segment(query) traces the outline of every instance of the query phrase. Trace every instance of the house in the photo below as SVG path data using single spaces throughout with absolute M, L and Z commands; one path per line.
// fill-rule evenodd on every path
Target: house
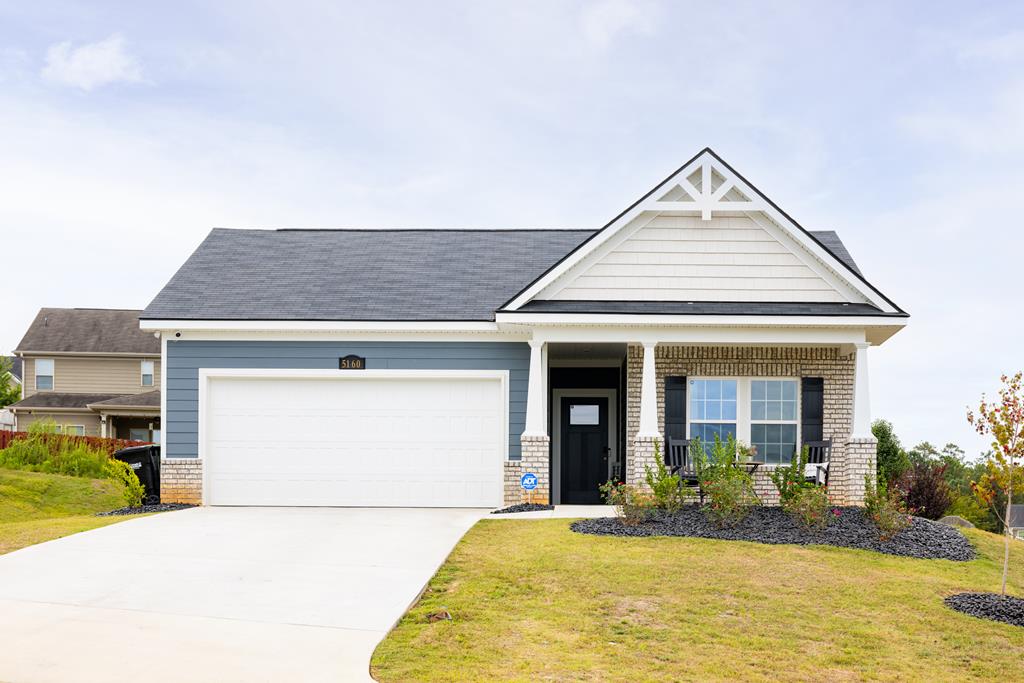
M 640 483 L 663 437 L 731 435 L 757 446 L 765 464 L 754 473 L 758 490 L 770 497 L 769 471 L 805 441 L 832 439 L 830 490 L 837 503 L 862 503 L 865 477 L 875 469 L 875 442 L 870 430 L 868 351 L 906 326 L 908 315 L 867 280 L 835 232 L 806 230 L 711 150 L 706 148 L 598 230 L 213 230 L 140 316 L 143 330 L 160 333 L 165 364 L 162 487 L 166 498 L 217 505 L 493 506 L 525 500 L 520 477 L 529 472 L 539 480 L 531 500 L 561 503 L 599 503 L 597 486 L 612 477 Z
M 1012 536 L 1019 539 L 1024 539 L 1024 504 L 1012 504 L 1011 506 L 1009 519 L 1007 525 Z
M 160 388 L 161 377 L 160 340 L 139 328 L 139 310 L 68 308 L 43 308 L 38 313 L 14 353 L 23 365 L 22 399 L 8 407 L 14 413 L 17 429 L 26 430 L 34 421 L 52 419 L 62 433 L 93 436 L 106 436 L 145 441 L 160 442 Z
M 22 358 L 15 356 L 4 357 L 10 362 L 10 374 L 11 380 L 16 386 L 20 386 L 22 384 L 23 366 Z

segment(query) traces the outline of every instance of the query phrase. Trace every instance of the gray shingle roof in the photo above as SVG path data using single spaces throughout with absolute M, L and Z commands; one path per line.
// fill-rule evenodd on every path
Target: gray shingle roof
M 859 275 L 863 275 L 848 250 L 835 231 L 809 231 L 811 235 L 815 238 L 830 252 L 841 262 L 848 266 L 849 268 Z
M 237 230 L 214 229 L 141 315 L 148 319 L 363 320 L 406 320 L 489 321 L 505 302 L 595 231 L 587 230 Z
M 1014 528 L 1024 528 L 1024 504 L 1013 504 L 1011 507 L 1009 520 L 1007 526 Z
M 11 373 L 18 382 L 21 382 L 23 377 L 23 358 L 16 356 L 5 356 L 11 363 Z
M 152 391 L 134 394 L 121 395 L 101 401 L 90 403 L 90 407 L 123 407 L 160 408 L 160 390 Z
M 591 230 L 244 230 L 214 229 L 140 316 L 146 319 L 492 321 L 496 310 L 595 232 Z M 812 233 L 828 250 L 855 270 L 856 265 L 834 231 L 821 231 Z M 866 310 L 828 307 L 811 310 L 798 303 L 791 311 L 775 310 L 775 314 L 868 314 Z M 525 310 L 538 310 L 558 304 L 570 311 L 570 302 L 532 302 Z M 696 313 L 690 308 L 669 313 Z
M 139 330 L 139 315 L 142 311 L 121 309 L 47 308 L 42 307 L 18 346 L 17 352 L 133 353 L 160 354 L 160 341 L 150 332 Z
M 692 315 L 772 315 L 805 316 L 817 315 L 826 316 L 877 316 L 906 317 L 906 313 L 886 313 L 869 304 L 744 302 L 692 302 L 670 301 L 588 301 L 532 300 L 518 310 L 524 313 L 572 313 L 617 314 Z
M 90 404 L 108 400 L 119 396 L 111 394 L 89 394 L 46 392 L 42 392 L 32 395 L 7 407 L 18 409 L 39 408 L 79 408 L 84 409 Z

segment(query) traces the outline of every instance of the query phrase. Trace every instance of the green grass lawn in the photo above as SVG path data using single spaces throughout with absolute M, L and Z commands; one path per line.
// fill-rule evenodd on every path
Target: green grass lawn
M 118 508 L 124 505 L 118 486 L 109 480 L 97 480 L 67 476 L 19 471 L 0 468 L 0 555 L 26 546 L 121 521 L 125 517 L 94 517 L 94 513 Z
M 678 538 L 612 538 L 571 533 L 568 520 L 483 520 L 470 530 L 429 585 L 425 594 L 374 652 L 371 669 L 379 681 L 615 681 L 688 680 L 901 681 L 1024 680 L 1024 628 L 975 619 L 943 607 L 944 596 L 963 590 L 999 590 L 1002 537 L 974 530 L 967 532 L 982 557 L 969 563 L 901 558 L 859 550 Z M 1011 561 L 1010 592 L 1024 594 L 1024 543 L 1016 542 Z M 445 606 L 455 620 L 428 623 L 425 615 Z

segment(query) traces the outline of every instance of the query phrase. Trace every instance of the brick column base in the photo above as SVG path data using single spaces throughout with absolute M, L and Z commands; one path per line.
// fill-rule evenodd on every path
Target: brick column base
M 511 505 L 528 502 L 547 505 L 550 501 L 550 438 L 546 436 L 521 436 L 521 461 L 506 461 L 504 471 L 504 496 L 506 505 Z M 529 494 L 520 487 L 520 476 L 529 471 L 538 477 L 538 486 Z
M 830 470 L 829 488 L 834 502 L 844 505 L 863 506 L 865 497 L 865 478 L 870 475 L 873 482 L 876 474 L 876 456 L 877 440 L 872 437 L 867 438 L 850 438 L 844 444 L 842 455 L 839 463 L 833 463 Z
M 661 449 L 661 439 L 656 437 L 646 437 L 638 436 L 634 439 L 632 456 L 627 469 L 627 483 L 639 486 L 646 487 L 646 468 L 650 467 L 653 471 L 657 464 L 655 453 L 655 443 Z
M 202 504 L 202 484 L 203 468 L 202 461 L 198 459 L 170 459 L 161 461 L 160 470 L 160 476 L 161 502 L 166 503 Z

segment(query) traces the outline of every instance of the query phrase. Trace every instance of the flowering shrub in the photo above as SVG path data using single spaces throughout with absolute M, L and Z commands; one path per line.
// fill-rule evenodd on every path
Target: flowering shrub
M 684 504 L 684 495 L 679 474 L 670 474 L 660 454 L 660 447 L 656 441 L 654 447 L 656 466 L 654 470 L 645 465 L 646 481 L 652 493 L 656 507 L 669 513 L 677 512 Z
M 806 528 L 812 530 L 820 530 L 825 528 L 834 517 L 838 516 L 839 511 L 832 509 L 826 487 L 813 484 L 805 484 L 796 488 L 794 492 L 783 505 L 783 509 Z
M 622 523 L 628 526 L 635 526 L 646 520 L 657 505 L 655 498 L 652 494 L 635 486 L 615 481 L 610 481 L 599 487 L 607 502 L 615 507 L 616 515 L 621 519 Z
M 805 483 L 805 470 L 808 453 L 806 445 L 799 453 L 795 453 L 789 466 L 780 466 L 769 472 L 769 477 L 779 492 L 781 505 L 784 509 L 790 500 L 799 493 Z
M 725 443 L 716 435 L 709 462 L 703 473 L 702 490 L 706 497 L 705 511 L 717 526 L 733 526 L 745 518 L 751 506 L 760 503 L 754 491 L 753 478 L 745 469 L 737 466 L 737 444 L 731 436 Z
M 881 540 L 889 540 L 911 524 L 912 518 L 907 508 L 902 492 L 897 487 L 890 487 L 881 479 L 876 485 L 869 474 L 865 479 L 865 513 L 878 529 Z

